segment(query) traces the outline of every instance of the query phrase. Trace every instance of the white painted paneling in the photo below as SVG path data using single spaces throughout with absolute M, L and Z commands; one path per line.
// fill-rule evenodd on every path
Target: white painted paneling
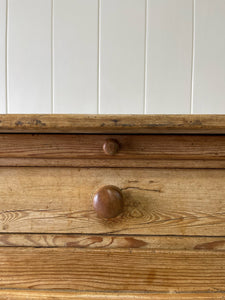
M 6 0 L 0 0 L 0 113 L 6 113 Z
M 193 102 L 194 104 L 194 113 L 206 114 L 205 113 L 225 114 L 225 0 L 195 0 L 195 41 L 194 78 Z
M 110 113 L 114 114 L 149 113 L 155 114 L 186 113 L 225 113 L 225 0 L 0 0 L 0 113 Z
M 54 113 L 97 113 L 97 94 L 98 62 L 98 0 L 54 0 L 54 33 L 53 37 L 54 43 L 54 54 L 53 58 L 54 66 Z
M 51 113 L 51 0 L 8 0 L 8 109 L 9 113 Z
M 183 114 L 190 113 L 191 105 L 191 81 L 192 59 L 192 0 L 147 0 L 147 45 L 146 60 L 147 64 L 146 77 L 146 113 L 161 114 L 168 114 L 179 113 Z
M 145 0 L 100 0 L 100 56 L 99 60 L 100 66 L 99 88 L 100 106 L 100 113 L 143 113 L 144 101 L 144 85 L 145 29 Z

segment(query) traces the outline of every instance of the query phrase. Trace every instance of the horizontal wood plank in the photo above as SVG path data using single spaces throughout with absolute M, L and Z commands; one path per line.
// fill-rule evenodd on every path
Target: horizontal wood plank
M 190 235 L 225 236 L 225 204 L 224 200 L 225 188 L 224 182 L 225 176 L 225 170 L 169 169 L 158 169 L 88 168 L 42 168 L 16 167 L 12 168 L 2 167 L 0 171 L 0 232 L 51 233 L 78 233 L 95 234 L 100 233 L 121 234 L 156 235 Z M 115 185 L 121 189 L 124 199 L 124 213 L 113 219 L 109 220 L 98 218 L 93 208 L 93 197 L 97 189 L 105 185 Z
M 84 158 L 89 159 L 129 159 L 225 159 L 225 136 L 221 135 L 209 136 L 211 135 L 121 135 L 92 135 L 40 134 L 0 134 L 0 158 L 5 158 L 9 157 L 14 158 L 64 158 L 71 159 L 75 158 L 80 159 Z M 114 156 L 105 154 L 103 150 L 103 144 L 109 139 L 115 139 L 119 144 L 119 150 Z
M 131 168 L 177 168 L 182 169 L 186 168 L 191 169 L 225 169 L 225 160 L 221 159 L 222 160 L 207 160 L 197 159 L 193 160 L 185 159 L 186 160 L 181 159 L 177 160 L 173 159 L 169 160 L 165 159 L 153 159 L 155 160 L 147 159 L 149 160 L 143 159 L 134 160 L 122 159 L 118 160 L 114 159 L 72 159 L 38 158 L 0 158 L 0 167 L 16 167 L 14 166 L 23 167 L 76 167 L 80 168 L 87 167 L 109 167 L 114 168 L 118 167 Z
M 80 300 L 191 300 L 195 299 L 204 300 L 225 300 L 225 294 L 223 293 L 188 293 L 165 293 L 161 294 L 149 293 L 129 293 L 125 292 L 121 293 L 99 292 L 72 292 L 68 291 L 64 292 L 48 291 L 12 290 L 0 290 L 0 296 L 2 300 L 22 300 L 27 299 L 31 300 L 40 299 L 50 300 L 59 299 L 66 299 L 73 300 L 71 299 Z
M 202 292 L 225 291 L 225 253 L 221 252 L 171 251 L 127 250 L 121 249 L 105 250 L 61 248 L 53 249 L 39 248 L 0 248 L 0 266 L 1 270 L 0 279 L 0 288 L 43 289 L 63 289 L 97 291 L 133 291 L 166 292 Z
M 46 133 L 109 133 L 188 133 L 196 133 L 225 134 L 225 115 L 81 115 L 68 115 L 58 114 L 54 115 L 46 114 L 42 115 L 38 114 L 20 115 L 22 114 L 12 114 L 8 115 L 0 115 L 0 132 L 28 132 L 33 133 L 37 132 Z
M 0 166 L 36 166 L 81 167 L 144 167 L 167 168 L 225 168 L 225 139 L 223 135 L 218 135 L 214 136 L 208 135 L 111 135 L 85 135 L 43 134 L 0 134 Z M 103 145 L 108 138 L 113 138 L 117 140 L 120 146 L 119 152 L 115 156 L 105 154 L 103 150 Z
M 71 234 L 8 234 L 0 234 L 0 247 L 52 247 L 92 248 L 112 249 L 119 248 L 134 248 L 149 249 L 172 250 L 196 250 L 225 251 L 225 237 L 196 237 L 164 236 L 133 236 L 97 235 Z

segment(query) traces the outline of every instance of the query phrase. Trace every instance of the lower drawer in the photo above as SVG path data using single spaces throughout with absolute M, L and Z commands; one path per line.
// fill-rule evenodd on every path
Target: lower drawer
M 172 293 L 179 292 L 225 292 L 225 252 L 183 251 L 160 251 L 138 250 L 96 250 L 64 248 L 59 249 L 11 248 L 0 248 L 0 263 L 1 273 L 0 288 L 9 289 L 9 288 L 22 289 L 53 289 L 85 291 L 120 291 L 126 292 L 131 291 L 136 292 L 140 291 L 151 292 L 168 292 Z
M 221 169 L 217 170 L 209 169 L 205 170 L 195 169 L 149 169 L 139 168 L 135 169 L 103 168 L 56 168 L 34 167 L 1 167 L 0 172 L 0 231 L 4 233 L 9 232 L 50 233 L 125 234 L 152 235 L 190 235 L 225 236 L 225 170 Z M 97 189 L 106 185 L 113 185 L 120 188 L 124 199 L 124 208 L 122 213 L 115 218 L 109 219 L 99 218 L 93 208 L 93 197 Z

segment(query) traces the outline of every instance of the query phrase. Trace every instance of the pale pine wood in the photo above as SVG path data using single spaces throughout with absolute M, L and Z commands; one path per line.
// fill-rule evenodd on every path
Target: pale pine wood
M 94 135 L 82 134 L 0 134 L 0 166 L 48 166 L 83 167 L 145 167 L 168 168 L 225 168 L 225 139 L 223 135 L 155 135 L 108 135 L 98 134 Z M 118 152 L 114 155 L 108 155 L 103 151 L 106 141 L 113 139 L 119 143 L 119 147 Z
M 4 115 L 0 115 L 0 132 L 20 132 L 65 133 L 148 133 L 196 133 L 225 134 L 225 115 L 82 115 L 58 114 L 54 115 L 46 114 L 42 115 L 38 114 L 16 114 Z
M 166 250 L 194 250 L 225 251 L 225 237 L 197 237 L 175 236 L 141 236 L 143 235 L 135 236 L 129 235 L 125 236 L 105 235 L 95 235 L 73 234 L 8 234 L 0 234 L 0 247 L 61 247 L 84 248 L 91 248 L 95 249 L 100 248 L 104 249 L 127 248 L 155 249 Z
M 174 159 L 170 160 L 162 159 L 146 160 L 140 159 L 136 160 L 120 159 L 119 161 L 115 159 L 70 159 L 62 158 L 64 159 L 40 158 L 11 158 L 5 157 L 0 159 L 0 166 L 15 167 L 15 166 L 22 167 L 37 167 L 35 166 L 44 167 L 100 167 L 112 167 L 112 168 L 120 166 L 120 167 L 141 168 L 178 168 L 182 169 L 186 168 L 195 169 L 203 168 L 216 169 L 225 169 L 225 160 L 198 160 L 200 159 L 192 160 L 176 160 Z
M 0 248 L 0 255 L 1 278 L 0 285 L 1 288 L 40 289 L 60 289 L 98 291 L 124 291 L 175 292 L 203 292 L 224 291 L 225 283 L 225 253 L 221 252 L 186 251 L 134 250 L 115 249 L 111 250 L 98 250 L 63 248 L 52 249 L 24 248 Z
M 97 292 L 65 292 L 47 291 L 13 290 L 0 290 L 0 296 L 2 300 L 27 300 L 44 299 L 49 300 L 60 299 L 91 300 L 152 300 L 191 300 L 195 299 L 204 300 L 225 300 L 225 293 L 189 293 L 190 294 L 182 293 L 177 294 L 173 293 L 169 294 L 141 293 L 113 293 L 105 292 L 107 293 Z
M 157 135 L 105 135 L 69 134 L 0 134 L 0 158 L 18 158 L 73 159 L 101 159 L 100 164 L 105 161 L 114 159 L 118 161 L 117 165 L 120 166 L 120 161 L 127 159 L 135 161 L 140 159 L 145 160 L 163 159 L 166 160 L 180 159 L 185 160 L 218 160 L 220 159 L 225 160 L 225 137 L 222 135 Z M 119 145 L 119 147 L 114 155 L 107 155 L 103 149 L 103 144 L 110 139 L 114 139 Z
M 93 168 L 89 169 L 63 168 L 4 168 L 0 168 L 0 203 L 1 211 L 0 215 L 1 227 L 1 232 L 54 233 L 99 233 L 161 235 L 194 235 L 225 236 L 225 207 L 224 203 L 225 187 L 224 183 L 225 175 L 225 170 L 206 170 L 176 169 L 172 170 L 151 169 Z M 109 220 L 98 218 L 93 208 L 93 196 L 97 189 L 105 185 L 114 185 L 122 189 L 125 205 L 123 213 L 115 219 Z

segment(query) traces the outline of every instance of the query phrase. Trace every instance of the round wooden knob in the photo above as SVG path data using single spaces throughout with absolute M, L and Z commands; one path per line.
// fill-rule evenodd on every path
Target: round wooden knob
M 115 155 L 119 150 L 119 144 L 117 140 L 113 139 L 107 139 L 103 145 L 103 149 L 105 153 L 105 154 L 110 155 Z
M 93 201 L 93 205 L 99 217 L 105 218 L 110 219 L 108 218 L 113 218 L 119 215 L 123 210 L 123 197 L 120 189 L 115 186 L 108 185 L 110 186 L 105 186 L 99 189 L 94 196 Z

